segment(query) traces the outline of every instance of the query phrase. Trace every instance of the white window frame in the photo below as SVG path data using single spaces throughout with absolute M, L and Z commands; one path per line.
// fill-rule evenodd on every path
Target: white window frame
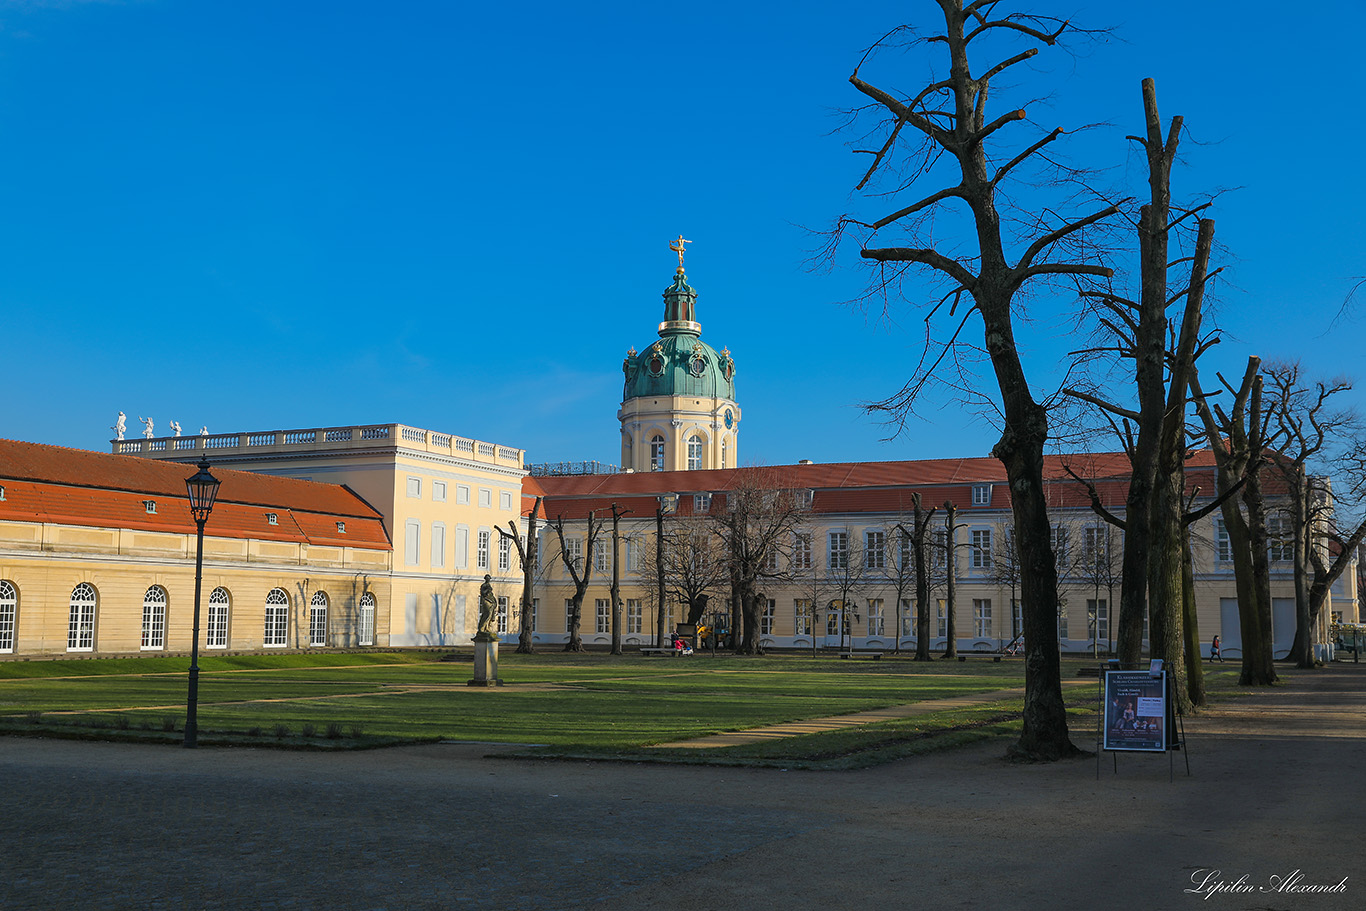
M 972 487 L 972 504 L 976 506 L 989 506 L 991 502 L 992 484 L 974 484 Z
M 326 647 L 328 643 L 328 614 L 329 600 L 325 592 L 318 590 L 311 596 L 309 608 L 309 635 L 308 646 L 313 647 Z
M 18 590 L 12 582 L 4 579 L 0 579 L 0 653 L 10 653 L 14 652 L 18 609 Z
M 166 646 L 166 634 L 168 607 L 168 598 L 165 589 L 157 585 L 152 585 L 145 591 L 143 603 L 140 651 L 164 650 Z
M 583 539 L 578 537 L 566 537 L 564 543 L 564 549 L 570 563 L 576 571 L 582 571 L 583 561 Z
M 479 529 L 477 534 L 476 555 L 476 569 L 488 571 L 490 564 L 490 545 L 491 531 L 488 529 Z
M 459 505 L 468 505 L 471 501 L 471 490 L 470 485 L 456 484 L 456 503 Z
M 776 603 L 775 599 L 766 599 L 766 603 L 762 606 L 760 616 L 760 634 L 767 636 L 773 635 L 776 616 Z
M 1225 523 L 1222 518 L 1217 517 L 1213 519 L 1214 525 L 1214 559 L 1216 563 L 1232 563 L 1232 549 L 1231 540 Z
M 610 599 L 602 598 L 595 598 L 595 632 L 602 634 L 611 633 L 611 603 Z
M 666 451 L 666 444 L 663 436 L 659 434 L 655 434 L 650 441 L 650 471 L 661 471 L 665 469 Z
M 970 533 L 970 567 L 976 569 L 989 569 L 992 565 L 992 534 L 990 529 L 973 529 Z
M 267 595 L 265 602 L 263 641 L 263 648 L 282 648 L 288 646 L 288 623 L 289 605 L 288 594 L 281 588 L 274 588 Z
M 712 497 L 711 493 L 696 493 L 693 497 L 693 511 L 694 515 L 703 515 L 710 513 Z
M 703 452 L 704 448 L 701 436 L 697 434 L 694 434 L 687 439 L 687 466 L 688 470 L 701 470 L 703 467 Z
M 421 498 L 422 480 L 420 477 L 408 476 L 406 482 L 406 493 L 408 498 Z
M 811 534 L 798 532 L 793 534 L 793 541 L 791 555 L 791 567 L 795 570 L 811 569 L 812 565 L 812 547 Z
M 885 636 L 885 603 L 883 598 L 870 598 L 867 602 L 866 615 L 868 636 Z
M 510 537 L 500 535 L 498 551 L 498 571 L 502 573 L 510 572 L 511 568 L 511 558 L 512 546 Z
M 626 633 L 631 634 L 639 634 L 643 632 L 643 606 L 640 598 L 627 598 L 626 603 Z
M 437 480 L 433 480 L 432 485 L 432 498 L 434 502 L 446 502 L 447 498 L 447 485 L 445 481 Z
M 864 532 L 865 568 L 872 570 L 886 570 L 886 559 L 885 532 L 880 529 L 869 529 Z
M 992 604 L 990 598 L 973 598 L 974 635 L 979 638 L 988 638 L 992 636 Z
M 478 506 L 481 508 L 492 508 L 492 488 L 478 488 Z
M 362 646 L 374 646 L 376 611 L 376 600 L 373 593 L 367 592 L 361 595 L 359 605 L 357 645 Z
M 593 555 L 594 571 L 601 574 L 607 573 L 610 568 L 610 548 L 599 542 L 597 547 L 594 548 Z
M 509 614 L 509 598 L 506 596 L 497 596 L 497 605 L 496 632 L 500 635 L 507 634 L 508 630 Z
M 804 598 L 795 598 L 794 603 L 794 636 L 808 636 L 812 634 L 813 622 L 812 600 Z
M 847 530 L 837 529 L 829 531 L 827 536 L 828 544 L 828 559 L 827 566 L 830 572 L 843 571 L 848 570 L 849 548 Z
M 94 650 L 99 597 L 96 589 L 90 583 L 82 582 L 73 588 L 70 600 L 70 608 L 67 652 L 90 652 Z

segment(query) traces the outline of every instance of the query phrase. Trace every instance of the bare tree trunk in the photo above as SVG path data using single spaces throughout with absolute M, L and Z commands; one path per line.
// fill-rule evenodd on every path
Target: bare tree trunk
M 662 647 L 666 637 L 666 613 L 665 609 L 666 587 L 664 563 L 664 554 L 665 540 L 663 526 L 664 511 L 662 505 L 656 509 L 656 545 L 655 549 L 657 590 L 657 625 L 656 647 Z
M 611 610 L 611 655 L 622 655 L 620 578 L 621 580 L 620 558 L 620 534 L 619 523 L 622 513 L 614 502 L 612 506 L 612 580 L 610 588 Z
M 1185 666 L 1187 690 L 1191 704 L 1198 707 L 1206 705 L 1206 696 L 1200 652 L 1200 639 L 1194 583 L 1193 561 L 1191 551 L 1189 525 L 1182 530 L 1183 545 L 1182 550 L 1183 609 L 1185 640 Z
M 1290 523 L 1293 533 L 1293 558 L 1294 588 L 1296 608 L 1296 632 L 1289 656 L 1297 668 L 1309 669 L 1314 667 L 1311 642 L 1311 615 L 1307 575 L 1308 553 L 1312 545 L 1312 533 L 1307 515 L 1308 495 L 1306 476 L 1302 465 L 1298 465 L 1289 479 L 1292 490 L 1290 501 L 1291 518 Z
M 943 659 L 953 659 L 957 657 L 956 600 L 956 506 L 951 501 L 944 503 L 947 550 L 946 557 L 947 570 L 946 579 L 946 629 L 947 639 Z

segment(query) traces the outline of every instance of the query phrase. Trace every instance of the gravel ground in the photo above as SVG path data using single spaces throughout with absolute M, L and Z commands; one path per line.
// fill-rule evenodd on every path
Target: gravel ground
M 1366 841 L 1361 834 L 1366 756 L 1366 665 L 1337 665 L 1187 719 L 1191 776 L 1178 752 L 1173 781 L 1167 756 L 1132 754 L 1089 759 L 1042 765 L 1009 765 L 998 742 L 855 772 L 802 772 L 496 759 L 497 745 L 447 744 L 347 753 L 168 748 L 0 736 L 0 908 L 8 909 L 684 909 L 688 911 L 900 908 L 1357 909 L 1366 906 Z M 1331 893 L 1294 891 L 1341 882 L 1346 887 Z M 1091 747 L 1092 732 L 1074 732 L 1077 744 Z M 1229 886 L 1206 896 L 1200 884 Z

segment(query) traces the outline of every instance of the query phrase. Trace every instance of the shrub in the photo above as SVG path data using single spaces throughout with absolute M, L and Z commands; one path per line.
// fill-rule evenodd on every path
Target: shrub
M 329 723 L 326 730 L 326 737 L 329 739 L 340 739 L 343 735 L 343 729 L 341 724 L 333 722 L 335 723 Z
M 281 739 L 288 737 L 290 734 L 290 730 L 288 726 L 283 724 L 277 724 L 274 728 L 274 736 Z
M 39 711 L 28 711 L 25 716 L 27 722 L 31 724 L 39 724 L 43 723 L 43 713 Z
M 353 725 L 350 729 L 350 738 L 358 740 L 363 737 L 363 730 L 361 726 L 357 725 Z
M 260 737 L 263 732 L 261 727 L 257 726 L 253 726 L 247 730 L 247 735 L 253 737 Z
M 174 732 L 176 729 L 176 719 L 172 716 L 163 717 L 161 724 L 162 724 L 162 732 Z
M 303 737 L 310 738 L 314 737 L 316 734 L 316 727 L 310 723 L 304 723 L 301 730 Z
M 115 728 L 119 730 L 128 730 L 131 726 L 131 720 L 126 714 L 120 713 L 119 715 L 115 716 L 114 723 Z

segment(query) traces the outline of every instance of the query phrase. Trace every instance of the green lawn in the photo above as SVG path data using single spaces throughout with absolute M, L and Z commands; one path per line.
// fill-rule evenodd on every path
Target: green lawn
M 504 688 L 469 688 L 470 661 L 439 662 L 433 654 L 299 655 L 201 658 L 199 721 L 201 741 L 210 742 L 219 731 L 256 741 L 280 731 L 276 742 L 298 745 L 303 730 L 332 731 L 342 745 L 437 739 L 521 743 L 551 754 L 798 765 L 883 761 L 946 743 L 1008 734 L 1019 713 L 1018 699 L 977 709 L 948 712 L 749 747 L 681 753 L 645 749 L 651 744 L 964 694 L 989 692 L 1023 685 L 1023 664 L 1017 661 L 918 662 L 890 657 L 878 662 L 790 656 L 748 658 L 702 655 L 676 659 L 549 652 L 524 657 L 505 650 L 499 659 Z M 0 662 L 0 730 L 130 736 L 183 723 L 187 660 L 182 657 Z M 1094 687 L 1084 686 L 1068 697 L 1079 713 L 1075 739 L 1083 744 Z M 1064 661 L 1064 679 L 1074 679 L 1082 660 Z

